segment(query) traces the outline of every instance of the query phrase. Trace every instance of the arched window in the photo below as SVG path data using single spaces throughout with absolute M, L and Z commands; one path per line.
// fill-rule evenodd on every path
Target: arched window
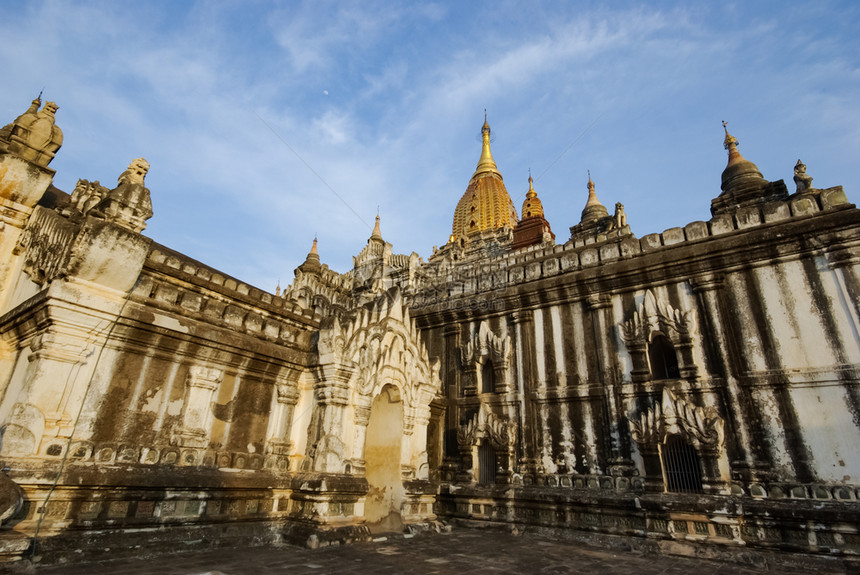
M 482 373 L 482 385 L 481 389 L 482 393 L 493 393 L 495 390 L 495 373 L 493 364 L 491 360 L 487 359 L 483 364 Z
M 478 448 L 479 475 L 478 482 L 484 484 L 490 484 L 495 483 L 496 467 L 496 458 L 495 449 L 485 439 Z
M 652 338 L 651 342 L 648 346 L 648 353 L 652 379 L 675 379 L 680 377 L 677 356 L 673 346 L 667 337 L 661 334 L 655 334 Z
M 703 493 L 700 459 L 694 447 L 689 444 L 681 435 L 670 435 L 662 447 L 662 459 L 665 485 L 667 492 L 684 493 Z

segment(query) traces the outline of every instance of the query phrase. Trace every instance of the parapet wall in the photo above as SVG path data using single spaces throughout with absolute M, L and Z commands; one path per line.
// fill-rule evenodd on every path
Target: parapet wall
M 741 208 L 731 214 L 721 214 L 708 221 L 698 221 L 638 238 L 631 235 L 622 235 L 616 230 L 558 245 L 529 247 L 485 262 L 450 262 L 423 265 L 419 270 L 413 303 L 418 308 L 439 300 L 512 287 L 541 279 L 635 258 L 639 256 L 763 226 L 812 218 L 820 214 L 855 207 L 847 200 L 842 186 L 825 189 L 815 194 L 806 194 L 790 198 L 786 201 L 768 203 L 761 206 Z

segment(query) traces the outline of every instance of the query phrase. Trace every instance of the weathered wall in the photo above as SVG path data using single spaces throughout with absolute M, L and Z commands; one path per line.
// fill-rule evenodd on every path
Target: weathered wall
M 439 264 L 422 271 L 432 279 L 418 289 L 412 307 L 432 354 L 440 354 L 445 401 L 438 415 L 439 463 L 445 513 L 472 519 L 559 525 L 609 532 L 681 534 L 686 522 L 673 527 L 665 496 L 654 499 L 652 513 L 622 511 L 641 526 L 629 532 L 618 519 L 595 515 L 591 524 L 576 519 L 595 489 L 622 502 L 629 489 L 640 498 L 665 489 L 658 434 L 673 432 L 689 438 L 700 455 L 705 493 L 776 502 L 783 497 L 851 502 L 857 498 L 857 448 L 860 432 L 857 401 L 860 367 L 857 277 L 860 216 L 838 188 L 822 192 L 818 198 L 801 197 L 751 208 L 637 240 L 620 236 L 516 252 L 486 263 Z M 496 457 L 503 470 L 491 485 L 481 486 L 474 451 L 461 444 L 479 407 L 516 427 L 515 458 Z M 708 513 L 702 499 L 679 507 L 699 516 L 705 538 L 783 545 L 783 539 L 768 534 L 768 518 L 736 509 L 727 515 Z M 482 393 L 482 358 L 467 357 L 466 345 L 481 329 L 510 340 L 511 358 L 496 382 L 513 382 Z M 655 334 L 667 335 L 676 352 L 679 374 L 669 378 L 652 376 L 647 350 Z M 849 552 L 856 544 L 855 530 L 834 519 L 821 541 L 840 539 Z M 796 504 L 798 517 L 813 517 L 813 507 Z M 790 546 L 807 536 L 800 520 Z M 488 432 L 468 435 L 477 445 L 493 434 Z M 552 501 L 545 517 L 537 501 Z M 523 486 L 500 491 L 502 485 Z
M 52 187 L 48 164 L 62 137 L 53 132 L 45 149 L 20 149 L 0 140 L 0 395 L 0 458 L 11 482 L 1 483 L 8 509 L 0 509 L 0 558 L 20 558 L 26 550 L 59 559 L 78 548 L 155 547 L 183 538 L 209 545 L 344 541 L 368 536 L 367 520 L 392 525 L 433 521 L 437 513 L 451 518 L 650 538 L 669 545 L 680 541 L 851 555 L 860 554 L 860 452 L 860 215 L 840 187 L 787 194 L 784 184 L 742 174 L 743 190 L 726 184 L 709 220 L 637 238 L 617 215 L 575 225 L 569 242 L 511 249 L 511 229 L 488 230 L 437 249 L 429 261 L 394 253 L 377 226 L 349 272 L 340 275 L 321 263 L 315 244 L 285 293 L 267 294 L 141 236 L 152 209 L 144 179 L 149 164 L 135 159 L 113 189 L 81 179 L 70 196 Z M 670 457 L 688 457 L 682 494 Z

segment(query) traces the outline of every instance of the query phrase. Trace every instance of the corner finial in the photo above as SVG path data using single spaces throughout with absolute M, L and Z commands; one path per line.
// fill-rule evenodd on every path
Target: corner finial
M 380 227 L 380 217 L 378 212 L 376 216 L 374 228 L 372 232 L 371 238 L 382 239 Z
M 586 205 L 586 209 L 591 206 L 602 206 L 596 195 L 595 186 L 590 174 L 590 170 L 588 170 L 588 180 L 587 187 L 589 194 Z
M 737 139 L 728 132 L 727 127 L 727 121 L 722 121 L 725 133 L 724 147 L 728 152 L 728 159 L 727 168 L 745 160 L 738 150 L 737 147 L 739 143 Z
M 475 173 L 474 171 L 473 178 L 481 173 L 490 172 L 501 176 L 495 163 L 490 148 L 491 134 L 491 130 L 487 120 L 487 113 L 485 108 L 485 120 L 481 129 L 482 137 L 482 151 Z
M 722 124 L 724 128 L 725 133 L 724 146 L 725 149 L 730 150 L 733 146 L 736 147 L 739 143 L 737 139 L 728 132 L 727 127 L 727 122 L 722 120 Z
M 603 217 L 609 216 L 606 208 L 599 200 L 596 194 L 595 185 L 588 169 L 588 181 L 587 185 L 588 191 L 588 197 L 584 210 L 583 208 L 581 223 L 596 221 Z
M 317 236 L 315 234 L 311 250 L 308 253 L 305 260 L 297 269 L 297 273 L 300 271 L 304 273 L 311 273 L 318 274 L 322 269 L 318 252 L 317 241 Z
M 529 189 L 526 194 L 527 199 L 532 199 L 537 197 L 536 191 L 534 190 L 533 183 L 533 179 L 529 169 L 529 176 L 528 180 L 529 184 Z

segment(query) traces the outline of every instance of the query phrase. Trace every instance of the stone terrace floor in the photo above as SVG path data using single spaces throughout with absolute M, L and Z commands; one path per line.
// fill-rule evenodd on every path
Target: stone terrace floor
M 221 549 L 163 555 L 152 558 L 127 559 L 72 565 L 39 566 L 21 570 L 22 564 L 12 572 L 40 575 L 150 575 L 184 575 L 365 574 L 563 574 L 576 573 L 599 574 L 610 573 L 645 575 L 718 574 L 809 573 L 810 569 L 792 570 L 782 567 L 754 566 L 664 555 L 648 555 L 634 551 L 623 551 L 591 546 L 579 542 L 550 540 L 529 534 L 513 535 L 505 531 L 456 528 L 450 533 L 427 533 L 409 537 L 396 536 L 379 541 L 311 550 L 297 547 Z M 834 563 L 832 573 L 850 573 L 854 570 Z

